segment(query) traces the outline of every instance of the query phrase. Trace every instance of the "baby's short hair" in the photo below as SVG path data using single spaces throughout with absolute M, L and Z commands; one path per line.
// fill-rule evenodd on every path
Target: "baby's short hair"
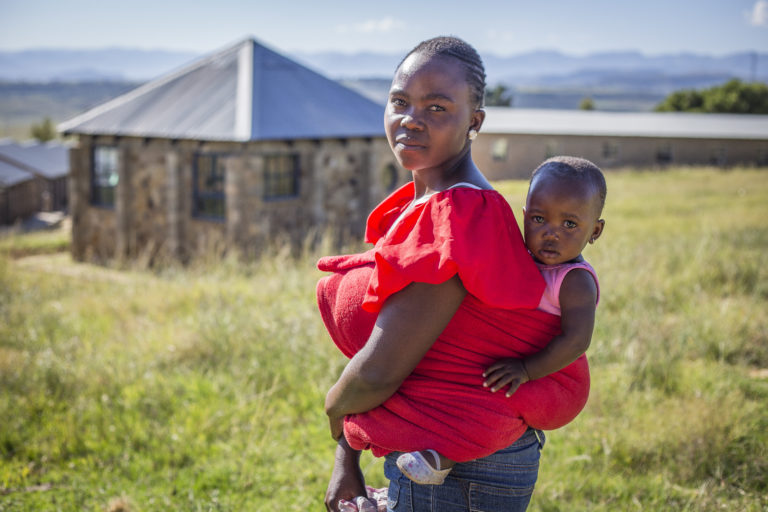
M 556 156 L 546 160 L 535 169 L 532 173 L 530 183 L 539 175 L 545 173 L 558 177 L 585 180 L 594 186 L 598 192 L 600 201 L 598 215 L 602 213 L 605 202 L 607 191 L 606 182 L 603 173 L 600 168 L 590 161 L 582 158 L 570 156 Z

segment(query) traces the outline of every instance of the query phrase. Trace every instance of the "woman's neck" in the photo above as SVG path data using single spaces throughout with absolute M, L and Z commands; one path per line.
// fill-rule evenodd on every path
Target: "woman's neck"
M 445 190 L 458 183 L 463 182 L 471 183 L 483 189 L 491 187 L 485 178 L 473 162 L 470 151 L 466 151 L 453 162 L 445 166 L 434 168 L 412 171 L 414 184 L 414 189 L 415 193 L 414 198 L 417 199 L 425 195 L 431 194 Z

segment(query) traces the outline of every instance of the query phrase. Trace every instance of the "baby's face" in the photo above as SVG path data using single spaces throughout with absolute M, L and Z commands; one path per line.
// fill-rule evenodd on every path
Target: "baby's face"
M 603 222 L 599 217 L 599 196 L 594 186 L 583 181 L 559 178 L 545 174 L 536 177 L 530 187 L 524 212 L 524 233 L 526 245 L 537 261 L 546 264 L 556 264 L 579 260 L 582 251 L 588 242 L 597 238 L 602 230 Z

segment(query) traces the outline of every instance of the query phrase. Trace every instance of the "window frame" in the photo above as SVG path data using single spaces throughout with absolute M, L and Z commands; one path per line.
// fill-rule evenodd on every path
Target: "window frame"
M 296 152 L 290 153 L 272 153 L 263 155 L 263 171 L 262 175 L 263 183 L 263 188 L 262 199 L 268 202 L 295 199 L 300 196 L 300 187 L 301 161 L 300 154 Z M 272 163 L 286 158 L 291 159 L 292 165 L 291 169 L 272 168 Z M 289 192 L 282 192 L 286 179 L 289 184 Z
M 602 159 L 610 161 L 614 161 L 618 159 L 620 155 L 620 145 L 618 141 L 612 140 L 604 140 L 602 144 Z
M 492 142 L 491 147 L 491 154 L 493 162 L 507 162 L 509 155 L 509 139 L 506 137 L 498 137 Z
M 709 161 L 710 165 L 721 167 L 727 166 L 728 158 L 728 150 L 725 144 L 710 147 L 710 152 Z
M 196 152 L 193 157 L 192 188 L 192 217 L 196 219 L 203 220 L 222 222 L 226 221 L 226 168 L 221 161 L 227 155 L 222 153 Z M 211 158 L 211 168 L 216 181 L 221 183 L 221 190 L 201 190 L 199 186 L 200 170 L 200 162 L 201 158 Z M 220 201 L 220 214 L 216 211 L 211 211 L 200 206 L 201 201 L 211 201 L 216 200 Z
M 117 188 L 119 184 L 120 153 L 118 145 L 112 144 L 96 144 L 92 146 L 91 156 L 90 183 L 90 204 L 97 207 L 115 210 L 116 202 Z M 101 150 L 108 150 L 114 154 L 114 168 L 108 173 L 102 172 L 98 156 Z M 111 181 L 114 176 L 114 184 L 103 185 L 98 178 L 102 178 L 108 174 L 107 181 Z M 111 191 L 111 194 L 105 194 L 105 191 Z
M 556 139 L 548 139 L 545 144 L 545 160 L 553 157 L 562 154 L 559 149 L 560 145 Z
M 386 193 L 390 193 L 396 189 L 398 184 L 399 176 L 398 168 L 393 162 L 389 162 L 384 166 L 379 174 L 380 178 L 380 183 L 383 187 Z
M 657 165 L 671 165 L 674 161 L 674 149 L 670 143 L 667 142 L 657 145 L 655 156 L 655 160 Z

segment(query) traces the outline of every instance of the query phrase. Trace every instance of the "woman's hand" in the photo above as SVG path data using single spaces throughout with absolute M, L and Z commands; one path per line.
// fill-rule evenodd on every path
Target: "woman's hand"
M 364 478 L 359 466 L 359 460 L 360 452 L 351 448 L 342 435 L 337 443 L 334 466 L 325 497 L 326 511 L 338 512 L 338 505 L 340 498 L 353 502 L 357 496 L 366 496 L 366 492 Z
M 510 397 L 518 389 L 520 385 L 530 380 L 524 361 L 521 359 L 510 358 L 500 360 L 490 366 L 482 375 L 486 378 L 482 386 L 489 387 L 491 392 L 495 392 L 507 385 L 510 386 L 505 396 Z

